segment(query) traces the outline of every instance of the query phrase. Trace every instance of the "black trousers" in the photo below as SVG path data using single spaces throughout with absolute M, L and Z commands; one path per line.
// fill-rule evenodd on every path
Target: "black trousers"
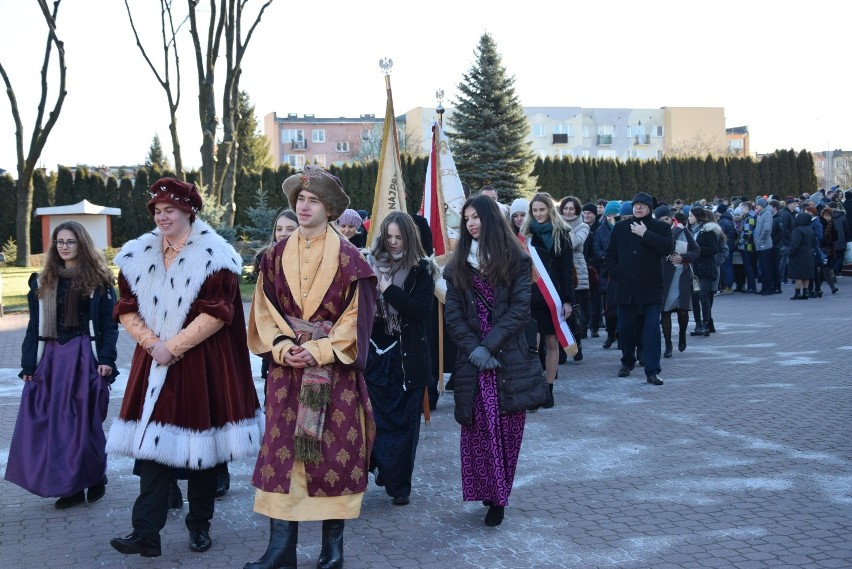
M 175 469 L 149 460 L 137 460 L 133 471 L 140 477 L 140 493 L 133 506 L 132 517 L 133 529 L 152 541 L 160 543 L 160 532 L 166 523 L 168 508 L 169 487 L 175 475 Z M 204 470 L 186 471 L 188 482 L 187 498 L 189 505 L 189 510 L 185 518 L 186 527 L 190 530 L 209 530 L 214 511 L 217 477 L 222 465 L 218 465 L 212 468 Z

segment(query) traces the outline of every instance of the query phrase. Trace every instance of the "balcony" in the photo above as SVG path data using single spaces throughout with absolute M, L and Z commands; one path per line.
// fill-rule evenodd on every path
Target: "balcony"
M 611 145 L 612 143 L 613 136 L 611 135 L 598 135 L 597 138 L 597 145 L 601 146 L 602 145 Z
M 553 139 L 552 144 L 568 144 L 568 134 L 554 134 L 552 135 Z
M 638 145 L 649 145 L 650 143 L 650 135 L 638 135 L 636 136 L 635 137 L 635 144 Z
M 292 143 L 292 150 L 306 150 L 306 141 L 304 140 L 293 140 Z

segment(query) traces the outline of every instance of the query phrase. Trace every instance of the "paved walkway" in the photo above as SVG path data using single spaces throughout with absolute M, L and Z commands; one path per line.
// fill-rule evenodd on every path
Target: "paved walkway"
M 555 408 L 529 415 L 513 494 L 502 527 L 483 526 L 484 506 L 461 502 L 458 450 L 459 426 L 453 421 L 451 392 L 440 399 L 430 425 L 422 429 L 411 506 L 393 507 L 381 487 L 369 486 L 360 519 L 346 523 L 345 544 L 346 568 L 677 568 L 852 567 L 852 379 L 848 364 L 852 351 L 849 317 L 852 279 L 843 278 L 837 296 L 805 301 L 788 301 L 789 294 L 766 297 L 739 294 L 715 299 L 716 333 L 709 338 L 690 338 L 687 351 L 663 362 L 664 387 L 649 387 L 638 369 L 629 379 L 617 379 L 618 353 L 601 349 L 602 338 L 587 341 L 584 361 L 560 366 Z M 0 567 L 189 567 L 238 568 L 262 554 L 268 538 L 268 519 L 252 512 L 251 460 L 232 463 L 232 490 L 218 502 L 212 529 L 214 546 L 204 554 L 191 554 L 182 518 L 186 510 L 171 512 L 163 536 L 163 557 L 152 559 L 121 555 L 108 546 L 109 539 L 130 530 L 130 508 L 139 486 L 128 458 L 110 457 L 107 495 L 96 504 L 58 511 L 51 500 L 36 497 L 5 481 L 0 482 Z M 4 470 L 21 387 L 16 375 L 26 315 L 8 315 L 0 320 L 0 464 Z M 300 526 L 299 568 L 314 568 L 319 551 L 319 522 Z M 124 372 L 112 393 L 111 415 L 119 409 L 132 343 L 122 334 L 119 362 Z

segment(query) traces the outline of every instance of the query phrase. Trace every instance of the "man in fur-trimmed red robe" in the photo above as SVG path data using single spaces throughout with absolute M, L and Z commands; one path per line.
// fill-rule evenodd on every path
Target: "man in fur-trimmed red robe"
M 202 203 L 195 186 L 168 177 L 152 184 L 148 206 L 158 228 L 125 244 L 114 260 L 121 270 L 119 277 L 120 298 L 113 313 L 137 343 L 119 416 L 110 428 L 106 450 L 136 458 L 134 472 L 140 476 L 140 493 L 133 506 L 133 532 L 110 542 L 121 553 L 160 556 L 160 532 L 166 523 L 169 486 L 175 475 L 188 478 L 189 511 L 186 518 L 192 552 L 205 552 L 211 545 L 209 529 L 214 510 L 217 475 L 226 461 L 257 454 L 264 423 L 253 382 L 247 346 L 242 302 L 238 284 L 243 263 L 232 247 L 205 223 L 194 218 Z

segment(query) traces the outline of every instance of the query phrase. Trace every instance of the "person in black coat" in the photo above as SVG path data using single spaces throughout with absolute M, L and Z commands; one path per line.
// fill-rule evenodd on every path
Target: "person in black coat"
M 538 193 L 530 200 L 529 209 L 519 233 L 526 239 L 527 247 L 534 247 L 546 269 L 561 303 L 556 309 L 558 314 L 553 314 L 549 305 L 536 285 L 531 292 L 531 314 L 537 324 L 538 333 L 544 341 L 546 346 L 545 363 L 545 373 L 548 384 L 548 398 L 544 408 L 554 407 L 553 386 L 557 373 L 560 348 L 554 323 L 554 317 L 567 320 L 571 317 L 575 298 L 574 282 L 575 268 L 571 229 L 559 213 L 550 195 L 546 193 Z M 580 330 L 576 330 L 578 337 Z
M 378 485 L 383 486 L 395 505 L 408 505 L 410 498 L 412 476 L 420 427 L 420 415 L 426 384 L 431 378 L 431 360 L 427 339 L 428 320 L 434 296 L 437 267 L 425 255 L 417 227 L 409 214 L 402 212 L 392 212 L 383 221 L 373 247 L 367 259 L 377 276 L 380 295 L 370 339 L 371 346 L 367 359 L 365 378 L 376 424 L 376 437 L 370 462 Z
M 467 199 L 463 207 L 463 223 L 458 244 L 443 273 L 447 283 L 446 318 L 449 331 L 458 348 L 455 371 L 455 419 L 461 426 L 462 497 L 467 501 L 482 501 L 489 509 L 484 522 L 489 526 L 498 526 L 502 521 L 512 487 L 525 425 L 526 411 L 540 407 L 546 398 L 547 389 L 543 371 L 535 353 L 535 340 L 524 333 L 530 322 L 531 263 L 493 200 L 485 195 Z
M 613 228 L 608 247 L 606 258 L 610 277 L 617 283 L 616 300 L 618 307 L 618 330 L 622 353 L 621 367 L 618 373 L 619 377 L 627 377 L 636 364 L 636 320 L 639 315 L 643 315 L 642 340 L 644 365 L 647 382 L 656 385 L 662 385 L 663 381 L 659 378 L 661 351 L 661 307 L 664 291 L 663 263 L 673 248 L 671 229 L 669 225 L 652 217 L 651 213 L 655 207 L 655 198 L 641 191 L 633 199 L 633 217 L 629 220 L 620 221 Z
M 792 234 L 789 252 L 789 261 L 787 267 L 787 277 L 795 280 L 796 290 L 791 300 L 808 299 L 807 290 L 815 270 L 814 250 L 815 244 L 815 236 L 811 227 L 812 217 L 806 213 L 798 213 L 796 217 L 796 223 Z

